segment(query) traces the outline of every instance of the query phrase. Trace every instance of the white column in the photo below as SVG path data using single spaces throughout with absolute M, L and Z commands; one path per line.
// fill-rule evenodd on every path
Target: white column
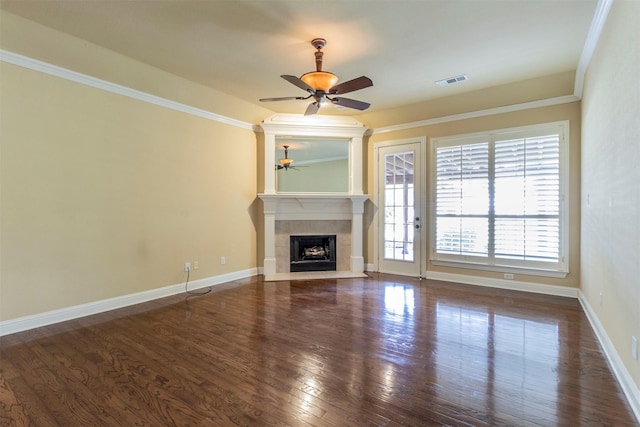
M 273 277 L 276 273 L 275 237 L 275 226 L 277 202 L 275 199 L 265 198 L 263 199 L 264 221 L 264 252 L 263 271 L 265 278 Z
M 363 221 L 364 203 L 367 198 L 359 197 L 351 197 L 352 205 L 351 238 L 351 271 L 355 273 L 362 273 L 364 270 L 363 243 Z
M 265 151 L 264 155 L 265 165 L 265 169 L 264 194 L 276 194 L 276 174 L 275 167 L 276 163 L 275 156 L 275 134 L 270 132 L 265 132 Z
M 362 161 L 362 143 L 363 138 L 360 136 L 353 136 L 351 140 L 349 157 L 350 167 L 350 192 L 353 194 L 359 195 L 363 194 L 363 180 L 362 176 L 363 172 Z

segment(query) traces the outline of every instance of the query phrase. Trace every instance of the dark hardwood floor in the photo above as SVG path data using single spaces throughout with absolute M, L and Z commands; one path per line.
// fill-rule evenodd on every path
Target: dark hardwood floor
M 215 287 L 209 295 L 198 297 L 175 296 L 140 305 L 0 338 L 0 425 L 14 426 L 421 426 L 563 426 L 638 425 L 606 361 L 587 320 L 576 300 L 372 273 L 369 279 L 318 280 L 263 283 L 258 277 Z

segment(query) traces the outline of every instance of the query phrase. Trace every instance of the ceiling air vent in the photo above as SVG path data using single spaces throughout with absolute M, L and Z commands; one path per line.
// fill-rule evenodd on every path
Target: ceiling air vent
M 468 79 L 467 75 L 460 75 L 458 76 L 449 78 L 437 81 L 434 83 L 438 86 L 445 86 L 456 83 L 468 80 Z

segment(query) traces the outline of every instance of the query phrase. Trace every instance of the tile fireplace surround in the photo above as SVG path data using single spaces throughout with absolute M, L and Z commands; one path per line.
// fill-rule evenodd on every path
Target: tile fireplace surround
M 331 278 L 364 277 L 363 236 L 363 218 L 364 204 L 369 195 L 317 195 L 313 194 L 301 195 L 274 195 L 260 194 L 264 207 L 265 256 L 264 263 L 264 276 L 266 281 L 288 280 L 295 278 Z M 313 235 L 315 234 L 336 234 L 337 246 L 337 271 L 307 272 L 289 273 L 289 235 Z

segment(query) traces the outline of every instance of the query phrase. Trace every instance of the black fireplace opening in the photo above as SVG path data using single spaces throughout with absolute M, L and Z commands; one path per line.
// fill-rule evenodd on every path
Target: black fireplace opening
M 303 236 L 290 236 L 290 272 L 319 271 L 336 271 L 336 235 L 307 235 Z

